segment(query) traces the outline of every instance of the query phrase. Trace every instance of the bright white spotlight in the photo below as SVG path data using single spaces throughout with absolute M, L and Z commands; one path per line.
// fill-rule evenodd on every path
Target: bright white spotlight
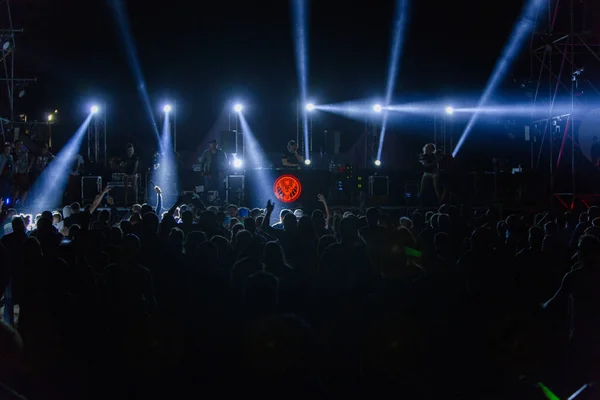
M 243 108 L 244 107 L 240 104 L 236 104 L 234 107 L 234 111 L 238 113 L 242 112 Z
M 306 104 L 306 110 L 310 112 L 311 111 L 315 110 L 315 105 L 313 103 L 310 103 Z
M 48 114 L 47 119 L 48 121 L 52 121 L 53 120 L 53 116 L 52 114 Z
M 236 158 L 233 160 L 233 164 L 234 168 L 238 169 L 242 167 L 243 165 L 243 161 L 240 159 Z
M 92 111 L 90 112 L 94 114 L 97 113 L 99 111 L 99 107 L 95 105 L 93 106 L 92 106 L 90 111 Z
M 375 166 L 379 167 L 380 165 L 381 167 L 381 161 L 379 160 L 375 160 L 374 162 Z
M 454 112 L 454 108 L 450 106 L 448 106 L 447 108 L 446 106 L 445 112 L 450 115 L 452 115 Z
M 172 108 L 170 105 L 166 105 L 163 107 L 163 111 L 166 113 L 167 113 L 171 112 Z
M 309 159 L 305 159 L 304 163 L 306 164 L 304 165 L 308 165 L 307 166 L 311 164 L 311 160 Z
M 373 105 L 373 111 L 377 113 L 383 112 L 382 111 L 382 106 L 380 104 L 377 104 Z

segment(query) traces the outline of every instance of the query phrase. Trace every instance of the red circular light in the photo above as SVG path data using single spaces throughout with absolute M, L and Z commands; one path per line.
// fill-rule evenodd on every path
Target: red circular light
M 302 191 L 302 187 L 299 179 L 294 176 L 290 175 L 281 175 L 275 182 L 273 187 L 273 191 L 276 198 L 281 201 L 285 203 L 290 203 L 296 201 L 300 196 Z

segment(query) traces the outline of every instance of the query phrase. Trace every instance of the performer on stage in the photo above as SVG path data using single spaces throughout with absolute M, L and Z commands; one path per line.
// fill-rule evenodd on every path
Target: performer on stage
M 73 160 L 73 164 L 69 173 L 69 178 L 67 188 L 67 200 L 69 204 L 74 202 L 81 201 L 82 194 L 81 191 L 81 177 L 83 173 L 84 163 L 84 159 L 80 154 L 76 154 Z
M 225 201 L 224 184 L 224 179 L 227 168 L 227 155 L 223 150 L 218 148 L 217 140 L 214 139 L 209 142 L 209 148 L 203 152 L 199 159 L 199 163 L 203 172 L 207 191 L 217 191 L 220 201 Z
M 437 173 L 435 179 L 436 192 L 437 192 L 441 204 L 451 203 L 454 190 L 456 185 L 455 180 L 456 180 L 454 166 L 454 159 L 451 154 L 445 154 L 444 150 L 440 149 L 436 149 L 435 155 L 437 162 Z
M 3 151 L 0 155 L 0 198 L 5 199 L 11 197 L 11 186 L 12 180 L 14 173 L 14 164 L 13 157 L 11 153 L 12 148 L 10 143 L 4 143 Z
M 292 140 L 287 143 L 287 149 L 283 152 L 282 157 L 282 165 L 286 167 L 295 168 L 299 168 L 304 161 L 304 157 L 298 154 L 298 146 L 296 141 Z
M 430 143 L 423 146 L 423 152 L 420 156 L 420 163 L 424 166 L 424 171 L 421 182 L 420 195 L 421 202 L 426 204 L 437 205 L 439 197 L 435 183 L 435 179 L 437 172 L 437 160 L 435 156 L 435 152 L 436 148 L 434 144 Z
M 13 158 L 15 166 L 14 187 L 13 197 L 16 204 L 18 202 L 22 205 L 26 200 L 30 184 L 29 176 L 31 165 L 33 160 L 30 159 L 28 150 L 24 146 L 22 141 L 19 140 L 15 142 L 15 148 L 13 154 Z
M 124 160 L 121 164 L 121 167 L 125 175 L 124 178 L 125 193 L 124 196 L 125 205 L 129 204 L 128 203 L 128 188 L 133 187 L 135 193 L 139 192 L 138 191 L 138 178 L 139 158 L 135 152 L 134 145 L 130 143 L 127 148 L 127 154 Z

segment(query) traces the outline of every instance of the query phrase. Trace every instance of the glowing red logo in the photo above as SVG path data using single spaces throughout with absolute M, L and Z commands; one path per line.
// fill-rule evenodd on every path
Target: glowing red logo
M 281 201 L 285 203 L 290 203 L 296 201 L 300 196 L 302 191 L 302 187 L 300 181 L 295 177 L 291 175 L 281 175 L 275 182 L 273 187 L 273 191 L 276 198 Z

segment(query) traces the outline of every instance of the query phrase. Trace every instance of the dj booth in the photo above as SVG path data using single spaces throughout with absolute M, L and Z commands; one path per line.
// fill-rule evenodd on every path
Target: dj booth
M 298 169 L 280 168 L 276 169 L 259 168 L 246 171 L 244 185 L 244 203 L 250 207 L 265 207 L 268 199 L 283 207 L 292 209 L 296 208 L 315 209 L 318 205 L 317 194 L 327 194 L 334 183 L 334 176 L 327 171 L 323 171 L 307 169 Z

